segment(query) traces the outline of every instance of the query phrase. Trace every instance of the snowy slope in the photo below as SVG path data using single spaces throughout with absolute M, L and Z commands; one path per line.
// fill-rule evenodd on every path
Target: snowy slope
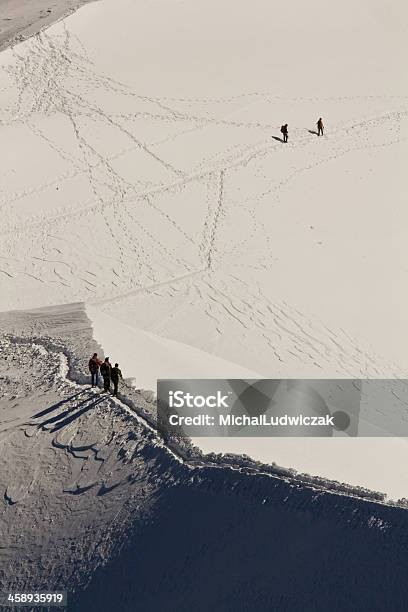
M 126 325 L 93 307 L 88 306 L 86 310 L 89 318 L 92 322 L 94 338 L 105 350 L 105 355 L 109 354 L 111 363 L 120 362 L 124 374 L 134 378 L 134 385 L 140 389 L 156 391 L 157 378 L 179 379 L 184 378 L 194 378 L 199 371 L 201 378 L 218 378 L 221 372 L 223 377 L 234 378 L 262 378 L 259 374 L 236 365 L 194 348 Z
M 203 2 L 105 0 L 85 7 L 39 36 L 0 54 L 2 85 L 0 92 L 1 177 L 0 306 L 4 310 L 84 301 L 123 324 L 157 339 L 166 352 L 156 357 L 163 364 L 170 340 L 267 377 L 405 377 L 408 362 L 403 338 L 407 335 L 406 240 L 405 172 L 401 161 L 407 154 L 408 83 L 399 77 L 404 64 L 406 4 L 399 0 L 390 7 L 381 0 L 343 3 L 329 7 L 321 0 L 288 2 L 213 0 Z M 176 369 L 198 377 L 204 372 L 198 359 L 186 369 L 184 351 L 174 351 L 180 357 Z M 279 125 L 289 122 L 289 143 L 285 148 L 279 140 Z M 323 116 L 327 133 L 319 140 L 313 132 L 318 116 Z M 402 460 L 387 453 L 391 465 Z M 228 375 L 223 365 L 217 376 Z M 149 368 L 150 381 L 158 375 Z
M 394 40 L 381 43 L 391 25 L 381 2 L 353 6 L 353 31 L 347 4 L 336 10 L 329 23 L 314 24 L 325 5 L 319 1 L 280 7 L 277 24 L 274 5 L 258 0 L 256 9 L 246 3 L 222 2 L 217 11 L 212 3 L 104 2 L 88 6 L 44 34 L 0 55 L 5 85 L 0 96 L 2 144 L 2 216 L 1 273 L 3 309 L 85 300 L 101 305 L 105 311 L 132 325 L 198 347 L 267 375 L 393 374 L 390 359 L 404 368 L 406 357 L 398 341 L 405 329 L 404 234 L 407 213 L 403 201 L 403 156 L 405 152 L 407 95 L 404 83 L 393 78 L 399 60 L 394 55 L 398 31 L 392 19 Z M 289 121 L 290 141 L 286 149 L 275 138 L 283 121 Z M 323 114 L 328 132 L 320 141 L 311 132 L 319 115 Z M 133 37 L 133 23 L 143 21 L 143 35 Z M 347 52 L 340 43 L 347 31 Z M 298 52 L 308 37 L 307 53 Z M 207 43 L 207 28 L 212 31 L 212 44 Z M 171 23 L 179 27 L 175 42 Z M 349 66 L 349 54 L 353 54 L 355 65 Z M 324 56 L 316 50 L 326 44 Z
M 8 334 L 0 333 L 0 494 L 2 498 L 0 588 L 7 589 L 68 589 L 71 612 L 120 610 L 171 611 L 303 609 L 306 596 L 319 612 L 329 609 L 405 610 L 407 573 L 408 510 L 383 504 L 381 495 L 333 483 L 302 478 L 287 470 L 254 464 L 241 457 L 208 457 L 176 445 L 171 451 L 143 418 L 143 400 L 140 395 L 132 408 L 85 385 L 83 356 L 101 348 L 94 343 L 91 324 L 81 304 L 0 314 L 1 329 L 8 328 Z M 334 585 L 342 579 L 349 587 L 336 592 Z
M 227 438 L 205 437 L 192 440 L 205 453 L 222 453 L 245 454 L 262 463 L 274 462 L 283 466 L 289 466 L 300 472 L 348 483 L 384 493 L 393 501 L 405 497 L 408 490 L 408 475 L 398 467 L 405 464 L 408 451 L 408 440 L 404 438 L 384 437 L 320 439 L 306 438 Z M 194 378 L 198 374 L 204 378 L 218 378 L 221 371 L 224 377 L 239 378 L 260 378 L 259 374 L 244 370 L 233 363 L 228 363 L 194 348 L 156 336 L 124 324 L 105 314 L 97 308 L 87 305 L 86 311 L 92 325 L 94 339 L 103 347 L 105 355 L 109 355 L 112 362 L 119 361 L 124 376 L 132 386 L 138 389 L 156 389 L 156 378 Z M 391 386 L 383 396 L 391 413 L 386 421 L 388 427 L 394 418 L 394 431 L 400 431 L 406 414 L 405 392 L 401 389 L 398 394 Z M 383 413 L 383 402 L 372 399 L 370 410 L 374 410 L 373 421 L 379 423 L 381 419 L 375 409 Z

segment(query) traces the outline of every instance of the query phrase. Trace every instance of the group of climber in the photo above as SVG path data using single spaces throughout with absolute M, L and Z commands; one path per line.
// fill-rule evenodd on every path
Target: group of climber
M 91 387 L 98 387 L 98 374 L 100 373 L 103 379 L 104 385 L 104 392 L 111 392 L 111 383 L 113 383 L 113 395 L 117 397 L 119 380 L 123 378 L 118 362 L 117 364 L 116 362 L 113 368 L 107 356 L 102 362 L 98 357 L 97 353 L 94 353 L 90 360 L 88 365 L 91 376 Z
M 283 142 L 286 143 L 288 142 L 288 124 L 283 124 L 285 125 L 282 125 L 280 130 L 283 136 Z M 322 118 L 319 118 L 319 119 L 316 125 L 317 125 L 317 136 L 323 136 L 324 132 L 324 127 Z

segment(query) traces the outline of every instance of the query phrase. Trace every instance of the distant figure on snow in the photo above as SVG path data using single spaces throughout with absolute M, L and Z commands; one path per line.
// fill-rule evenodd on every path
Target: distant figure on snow
M 319 118 L 318 122 L 317 123 L 318 132 L 318 136 L 322 135 L 323 136 L 324 127 L 323 123 L 322 118 Z
M 94 353 L 90 360 L 89 361 L 89 369 L 91 376 L 91 386 L 94 387 L 98 386 L 98 376 L 99 368 L 102 363 L 98 358 L 97 353 Z
M 282 135 L 283 133 L 283 142 L 286 143 L 288 142 L 288 124 L 284 124 L 286 125 L 282 125 L 281 130 Z
M 115 363 L 115 365 L 113 369 L 112 367 L 111 374 L 111 378 L 114 386 L 113 395 L 117 397 L 118 389 L 119 379 L 123 379 L 123 377 L 118 363 Z
M 110 392 L 110 389 L 111 373 L 112 369 L 111 365 L 109 361 L 109 357 L 106 357 L 104 362 L 101 364 L 100 369 L 101 375 L 103 376 L 104 384 L 104 391 Z

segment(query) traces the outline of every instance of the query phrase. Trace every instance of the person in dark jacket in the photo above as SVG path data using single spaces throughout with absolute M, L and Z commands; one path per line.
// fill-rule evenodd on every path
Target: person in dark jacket
M 118 389 L 119 379 L 123 379 L 123 377 L 118 363 L 115 363 L 115 365 L 113 369 L 112 367 L 111 374 L 111 378 L 114 386 L 113 395 L 117 397 Z
M 109 357 L 106 357 L 104 361 L 101 365 L 100 368 L 100 372 L 103 377 L 104 383 L 104 391 L 109 392 L 110 390 L 111 373 L 112 369 L 111 365 L 109 361 Z
M 323 136 L 324 127 L 322 118 L 319 118 L 318 122 L 317 123 L 318 132 L 318 136 L 322 135 Z
M 98 359 L 97 353 L 94 353 L 90 360 L 88 365 L 91 376 L 91 386 L 94 387 L 98 386 L 98 376 L 99 368 L 102 362 Z
M 288 124 L 286 124 L 281 127 L 281 132 L 283 135 L 283 139 L 284 143 L 287 143 L 288 141 Z

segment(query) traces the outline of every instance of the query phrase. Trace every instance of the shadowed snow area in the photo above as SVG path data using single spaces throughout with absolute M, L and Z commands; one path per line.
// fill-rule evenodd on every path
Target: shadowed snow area
M 90 0 L 0 0 L 0 49 L 4 49 L 8 46 L 16 44 L 46 28 L 50 25 L 78 8 Z
M 115 610 L 171 611 L 304 609 L 305 597 L 313 597 L 316 610 L 339 609 L 404 610 L 406 595 L 408 512 L 402 508 L 384 505 L 380 494 L 308 477 L 274 466 L 263 466 L 238 456 L 204 456 L 185 442 L 164 442 L 153 429 L 154 407 L 124 381 L 124 394 L 117 400 L 85 385 L 83 356 L 100 349 L 93 339 L 91 324 L 81 304 L 0 314 L 0 327 L 9 331 L 0 335 L 0 445 L 1 449 L 0 492 L 2 499 L 0 589 L 62 589 L 69 590 L 69 609 L 75 612 Z M 349 588 L 342 589 L 332 596 L 339 577 Z M 311 558 L 319 559 L 319 564 L 310 563 Z
M 178 376 L 203 377 L 201 358 L 220 377 L 250 371 L 271 378 L 406 377 L 408 361 L 404 339 L 408 333 L 406 181 L 408 87 L 405 79 L 406 3 L 377 0 L 339 3 L 329 8 L 323 0 L 276 2 L 268 0 L 195 0 L 188 3 L 170 0 L 100 0 L 0 55 L 0 180 L 0 308 L 5 311 L 80 302 L 90 305 L 95 319 L 95 337 L 129 377 L 148 389 L 170 364 Z M 319 466 L 320 440 L 308 452 L 303 445 L 281 440 L 270 452 L 241 445 L 233 450 L 308 471 L 397 494 L 405 485 L 399 475 L 407 455 L 404 441 L 383 448 L 384 457 L 378 458 L 376 440 L 366 441 L 361 471 L 340 459 L 346 447 L 324 451 L 324 466 Z M 118 408 L 112 399 L 95 400 L 89 391 L 82 419 L 94 418 L 104 432 L 107 407 Z M 32 400 L 38 413 L 59 402 L 59 389 L 51 391 L 43 369 L 37 385 L 45 395 Z M 82 371 L 91 346 L 87 343 L 74 351 Z M 24 499 L 32 481 L 28 474 L 26 484 L 4 495 Z M 280 143 L 280 125 L 289 123 L 289 144 Z M 132 352 L 119 335 L 122 328 L 136 341 Z M 77 481 L 80 491 L 95 480 L 84 472 Z M 25 399 L 15 412 L 24 421 L 30 416 Z M 325 137 L 316 137 L 316 120 L 323 116 Z M 26 335 L 36 319 L 34 314 L 21 325 Z M 378 466 L 366 457 L 381 460 L 383 477 L 377 480 Z M 96 320 L 112 321 L 100 332 Z M 48 334 L 48 324 L 34 332 Z M 11 367 L 11 386 L 17 384 Z M 88 437 L 79 447 L 93 444 Z M 212 450 L 223 450 L 223 440 Z M 137 393 L 128 385 L 125 394 Z

